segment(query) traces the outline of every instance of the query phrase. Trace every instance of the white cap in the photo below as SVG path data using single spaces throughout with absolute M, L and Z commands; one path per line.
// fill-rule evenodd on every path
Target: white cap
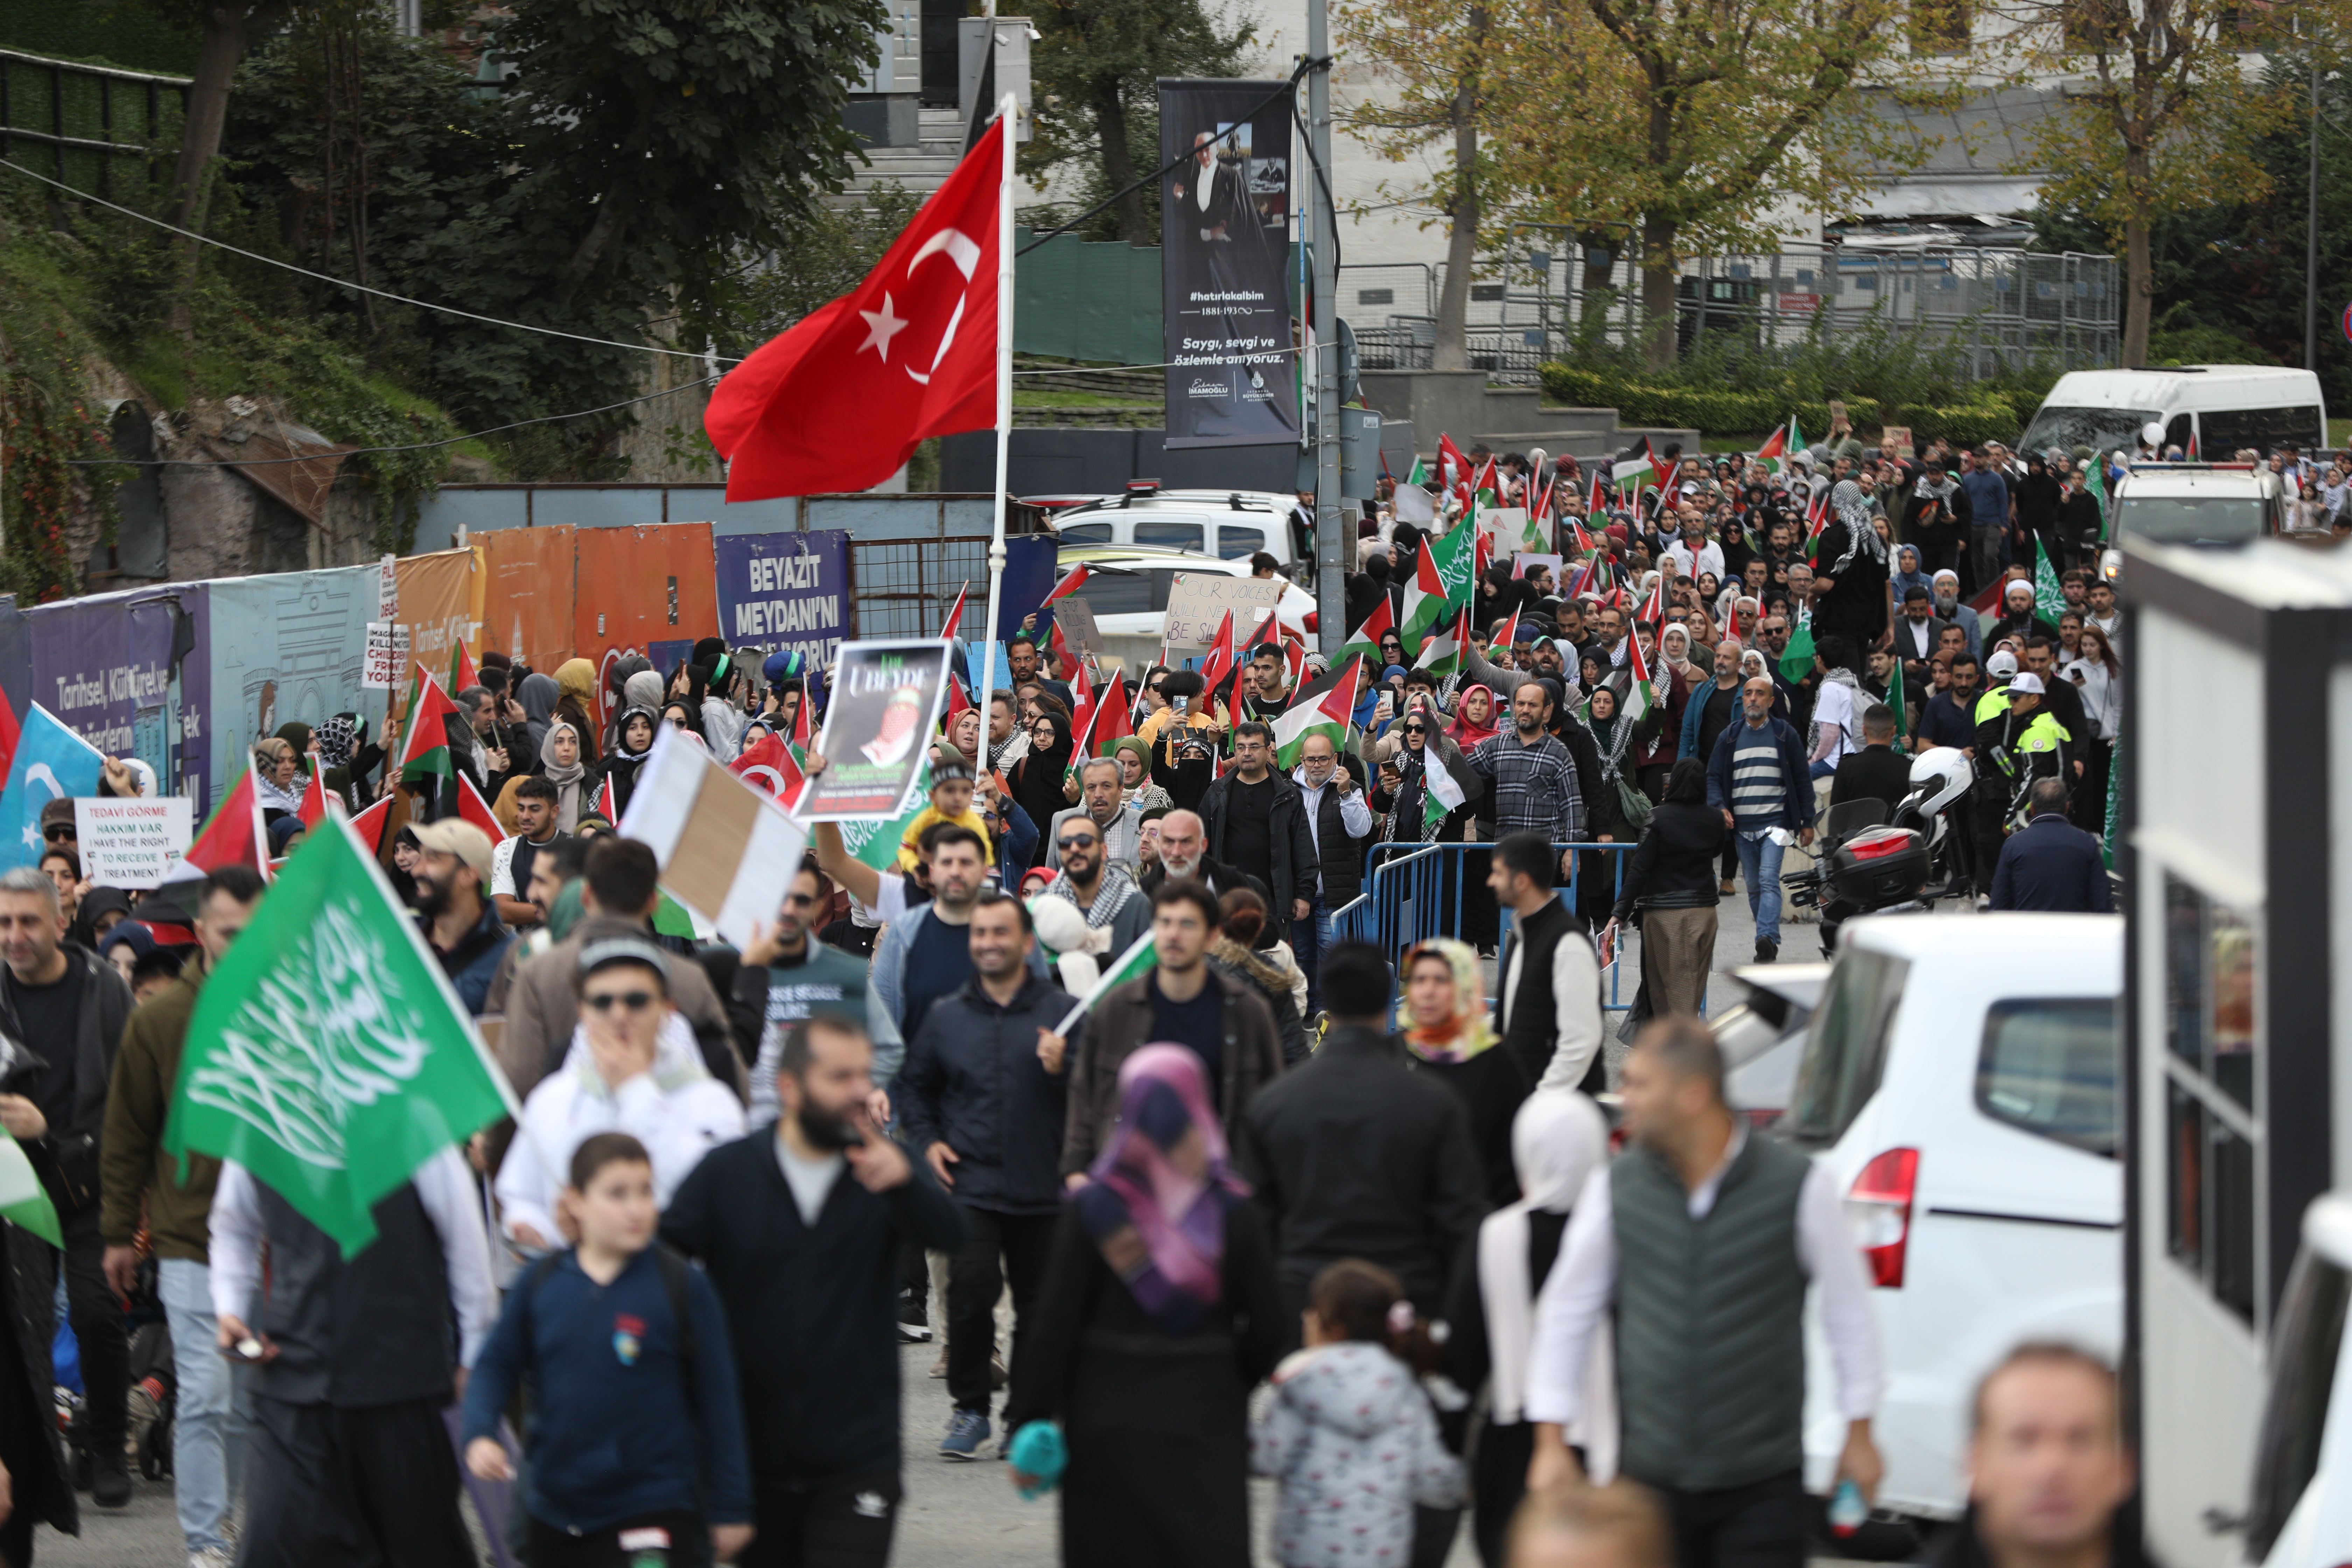
M 2042 695 L 2045 690 L 2043 683 L 2039 676 L 2031 671 L 2015 675 L 2008 689 L 2009 695 L 2012 697 L 2022 694 Z
M 1986 663 L 1985 668 L 1987 675 L 1994 677 L 2012 677 L 2018 674 L 2018 663 L 2014 655 L 2004 648 L 1992 654 Z

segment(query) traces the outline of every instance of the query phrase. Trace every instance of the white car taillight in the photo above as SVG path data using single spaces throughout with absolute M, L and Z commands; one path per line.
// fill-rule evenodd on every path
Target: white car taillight
M 1916 1149 L 1897 1148 L 1874 1156 L 1857 1174 L 1846 1197 L 1848 1215 L 1874 1287 L 1900 1288 L 1904 1282 L 1906 1258 L 1919 1155 Z

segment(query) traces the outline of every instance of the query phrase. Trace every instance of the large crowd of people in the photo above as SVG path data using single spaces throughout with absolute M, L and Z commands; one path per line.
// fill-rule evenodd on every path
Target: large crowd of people
M 1353 723 L 1277 745 L 1295 698 L 1333 666 L 1271 626 L 1223 669 L 1147 667 L 1115 744 L 1087 745 L 1080 692 L 1042 637 L 1013 640 L 1005 687 L 950 704 L 895 856 L 861 854 L 822 823 L 775 915 L 740 948 L 672 929 L 654 852 L 616 828 L 662 727 L 721 760 L 820 729 L 830 670 L 705 640 L 667 674 L 638 657 L 539 672 L 486 652 L 446 739 L 504 836 L 468 821 L 445 785 L 400 779 L 397 740 L 345 713 L 258 743 L 254 790 L 273 856 L 299 855 L 310 784 L 355 811 L 390 795 L 384 868 L 521 1106 L 377 1205 L 378 1241 L 350 1258 L 248 1170 L 163 1149 L 176 1070 L 205 979 L 268 895 L 255 869 L 216 870 L 170 922 L 81 875 L 71 813 L 46 815 L 40 864 L 0 875 L 0 1024 L 14 1048 L 0 1107 L 61 1216 L 61 1252 L 6 1226 L 0 1442 L 9 1482 L 0 1560 L 30 1563 L 35 1522 L 74 1528 L 76 1455 L 100 1509 L 130 1497 L 126 1454 L 169 1399 L 170 1468 L 190 1567 L 471 1561 L 460 1488 L 512 1483 L 510 1513 L 480 1521 L 532 1567 L 723 1561 L 849 1568 L 887 1562 L 906 1483 L 899 1378 L 908 1343 L 932 1345 L 952 1406 L 940 1460 L 1006 1459 L 1010 1485 L 1058 1491 L 1064 1562 L 1246 1563 L 1252 1475 L 1277 1483 L 1272 1551 L 1282 1564 L 1441 1563 L 1465 1527 L 1486 1564 L 1797 1565 L 1805 1554 L 1802 1317 L 1817 1302 L 1847 1436 L 1837 1475 L 1872 1494 L 1881 1371 L 1861 1268 L 1823 1173 L 1731 1111 L 1703 1011 L 1723 900 L 1745 897 L 1759 963 L 1780 954 L 1781 867 L 1836 801 L 1899 797 L 1919 751 L 1965 751 L 1979 779 L 1944 866 L 1952 890 L 2000 908 L 2105 908 L 2098 844 L 2120 704 L 2121 611 L 2097 565 L 2098 505 L 2070 456 L 1862 446 L 1843 431 L 1781 463 L 1666 456 L 1661 484 L 1622 494 L 1538 453 L 1459 476 L 1494 488 L 1465 509 L 1453 489 L 1367 517 L 1347 602 L 1367 670 Z M 2024 1347 L 1977 1401 L 1979 1508 L 1954 1562 L 2104 1543 L 2128 1464 L 2071 1479 L 2066 1510 L 2001 1500 L 2042 1479 L 2003 1447 L 2013 1424 L 2065 1419 L 2114 1444 L 2113 1380 L 2063 1347 Z M 1400 635 L 1425 552 L 1487 505 L 1528 508 L 1559 549 L 1504 542 L 1468 588 L 1468 637 L 1444 658 Z M 1444 909 L 1391 954 L 1342 929 L 1386 858 L 1445 845 Z M 1638 931 L 1642 1026 L 1612 1072 L 1603 965 Z M 63 1300 L 84 1386 L 69 1432 L 50 1420 L 51 1316 Z M 2034 593 L 2037 554 L 2063 574 L 2056 620 Z M 1150 939 L 1140 973 L 1097 983 Z

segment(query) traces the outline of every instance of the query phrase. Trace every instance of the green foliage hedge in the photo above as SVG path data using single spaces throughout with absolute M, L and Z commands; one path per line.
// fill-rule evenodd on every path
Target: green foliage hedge
M 1552 362 L 1541 367 L 1542 384 L 1548 400 L 1572 407 L 1614 407 L 1627 426 L 1695 429 L 1717 433 L 1759 434 L 1771 431 L 1793 414 L 1801 430 L 1814 441 L 1826 434 L 1831 421 L 1827 402 L 1791 397 L 1783 392 L 1707 388 L 1641 383 L 1611 372 Z M 1991 386 L 1970 386 L 1969 401 L 1945 405 L 1880 402 L 1868 396 L 1850 395 L 1842 398 L 1855 431 L 1866 438 L 1883 425 L 1908 426 L 1917 438 L 1942 437 L 1953 442 L 2013 441 L 2028 422 L 2040 398 Z

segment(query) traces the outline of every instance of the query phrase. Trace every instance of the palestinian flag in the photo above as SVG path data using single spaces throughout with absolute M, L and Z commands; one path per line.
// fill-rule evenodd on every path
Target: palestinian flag
M 1383 589 L 1365 620 L 1351 632 L 1339 651 L 1341 657 L 1359 653 L 1370 661 L 1380 658 L 1381 643 L 1383 637 L 1395 628 L 1392 606 L 1387 593 Z
M 1407 586 L 1404 601 L 1405 616 L 1401 634 L 1407 649 L 1416 649 L 1470 600 L 1474 582 L 1475 527 L 1460 526 L 1427 542 L 1418 557 L 1415 580 Z
M 1622 490 L 1629 485 L 1636 496 L 1644 488 L 1662 487 L 1665 472 L 1645 437 L 1639 452 L 1631 454 L 1627 458 L 1612 466 L 1612 479 Z
M 495 846 L 510 837 L 499 821 L 488 804 L 473 784 L 470 776 L 460 771 L 457 776 L 457 817 L 482 830 Z M 610 781 L 608 776 L 603 783 L 609 792 Z
M 1547 480 L 1542 489 L 1535 494 L 1529 511 L 1531 522 L 1549 523 L 1555 514 L 1555 490 L 1559 480 L 1556 472 L 1552 479 Z
M 1596 463 L 1591 480 L 1587 502 L 1587 517 L 1597 517 L 1602 514 L 1606 506 L 1606 492 L 1608 485 L 1602 475 L 1601 467 Z
M 1471 500 L 1474 505 L 1493 506 L 1499 493 L 1500 485 L 1496 460 L 1490 457 L 1480 468 L 1471 484 Z
M 446 784 L 457 775 L 450 752 L 443 720 L 461 715 L 436 679 L 418 666 L 419 689 L 409 713 L 399 776 L 403 784 L 437 778 Z
M 22 1147 L 12 1135 L 0 1129 L 0 1217 L 48 1243 L 53 1247 L 63 1250 L 61 1226 L 53 1203 Z
M 1634 635 L 1627 639 L 1630 682 L 1622 708 L 1621 717 L 1629 722 L 1643 717 L 1657 700 L 1639 637 Z
M 453 639 L 453 649 L 447 691 L 453 694 L 465 691 L 480 684 L 475 663 L 467 651 L 462 639 Z
M 1090 567 L 1080 563 L 1060 580 L 1042 602 L 1041 608 L 1078 592 L 1091 577 Z
M 1073 702 L 1071 715 L 1074 743 L 1066 773 L 1074 773 L 1092 756 L 1092 727 L 1097 712 L 1095 689 L 1089 671 L 1083 667 L 1076 671 L 1073 683 Z
M 1806 450 L 1806 444 L 1793 413 L 1786 426 L 1787 440 L 1785 451 L 1792 455 Z
M 1787 438 L 1790 429 L 1790 426 L 1784 425 L 1777 428 L 1754 456 L 1754 460 L 1765 466 L 1775 476 L 1784 471 L 1787 466 L 1790 448 Z
M 1548 554 L 1552 551 L 1552 529 L 1548 518 L 1549 507 L 1544 513 L 1530 511 L 1523 526 L 1523 535 L 1517 549 L 1530 553 Z
M 1457 763 L 1432 737 L 1423 752 L 1425 786 L 1423 794 L 1423 839 L 1432 838 L 1449 813 L 1464 805 L 1475 789 L 1475 779 L 1465 760 Z
M 946 700 L 940 722 L 941 733 L 952 734 L 956 721 L 961 714 L 974 706 L 967 695 L 961 676 L 950 668 L 946 680 Z
M 326 818 L 326 801 L 322 782 L 323 768 L 314 768 L 309 776 L 298 813 L 306 834 L 314 829 Z
M 1452 624 L 1424 642 L 1412 667 L 1440 678 L 1459 672 L 1462 665 L 1461 652 L 1467 644 L 1470 627 L 1469 608 L 1465 604 L 1457 613 Z
M 967 579 L 947 617 L 940 635 L 940 639 L 951 641 L 956 637 L 966 602 L 970 583 Z
M 1473 470 L 1470 462 L 1451 441 L 1450 436 L 1441 433 L 1439 447 L 1439 474 L 1443 493 L 1451 494 L 1467 486 Z
M 350 825 L 371 854 L 381 854 L 384 829 L 389 818 L 393 796 L 385 795 L 359 814 L 349 818 Z
M 1335 754 L 1345 745 L 1362 681 L 1365 658 L 1360 654 L 1349 658 L 1337 668 L 1299 689 L 1289 706 L 1274 725 L 1277 765 L 1286 773 L 1298 765 L 1307 737 L 1319 733 L 1329 737 Z
M 1051 623 L 1049 630 L 1049 646 L 1058 679 L 1069 680 L 1079 669 L 1079 660 L 1068 645 L 1058 619 Z M 1087 569 L 1081 566 L 1076 575 L 1084 573 Z
M 225 795 L 181 858 L 163 873 L 163 883 L 199 880 L 217 869 L 229 865 L 247 865 L 268 878 L 268 839 L 256 788 L 252 761 Z
M 1108 685 L 1097 698 L 1097 715 L 1092 725 L 1092 738 L 1099 756 L 1108 756 L 1117 742 L 1133 733 L 1131 708 L 1124 687 L 1123 675 L 1114 670 Z
M 1663 573 L 1653 585 L 1650 595 L 1635 613 L 1635 622 L 1646 622 L 1655 625 L 1662 621 L 1664 612 L 1663 595 L 1665 579 Z
M 1417 457 L 1411 474 L 1394 489 L 1391 503 L 1392 514 L 1396 521 L 1425 526 L 1434 521 L 1434 498 L 1428 489 L 1428 475 L 1425 463 Z
M 1213 712 L 1221 689 L 1234 675 L 1237 666 L 1232 610 L 1228 609 L 1222 617 L 1217 634 L 1200 668 L 1204 686 L 1204 711 Z
M 1515 642 L 1520 618 L 1520 611 L 1515 608 L 1511 615 L 1493 629 L 1489 639 L 1491 647 L 1508 647 Z
M 1814 562 L 1819 551 L 1821 538 L 1825 530 L 1831 512 L 1825 491 L 1815 495 L 1809 504 L 1807 511 L 1807 530 L 1802 548 L 1809 563 Z
M 608 774 L 602 780 L 592 804 L 593 814 L 617 825 L 619 818 L 619 811 L 612 775 Z
M 1113 988 L 1142 976 L 1156 965 L 1156 943 L 1153 934 L 1148 930 L 1143 935 L 1104 968 L 1097 984 L 1059 1022 L 1054 1032 L 1064 1036 Z

